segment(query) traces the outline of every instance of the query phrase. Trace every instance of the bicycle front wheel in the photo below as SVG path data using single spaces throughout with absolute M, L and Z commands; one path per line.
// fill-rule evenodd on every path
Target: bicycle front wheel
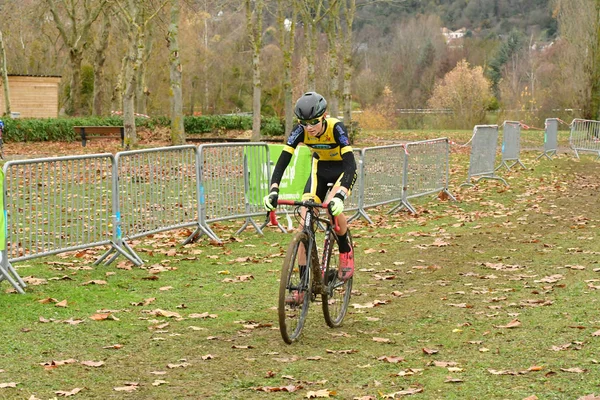
M 311 297 L 312 279 L 310 268 L 310 260 L 307 256 L 309 240 L 307 235 L 303 232 L 297 232 L 288 247 L 281 272 L 278 307 L 278 312 L 280 331 L 284 342 L 290 344 L 296 340 L 300 335 L 307 315 Z
M 339 250 L 335 236 L 332 231 L 326 239 L 328 242 L 324 247 L 324 251 L 327 251 L 326 258 L 327 265 L 325 275 L 325 290 L 322 296 L 322 304 L 324 317 L 327 325 L 333 328 L 341 326 L 343 320 L 346 314 L 351 295 L 353 278 L 343 281 L 338 278 L 339 256 Z M 350 230 L 348 230 L 348 239 L 351 246 L 353 246 Z

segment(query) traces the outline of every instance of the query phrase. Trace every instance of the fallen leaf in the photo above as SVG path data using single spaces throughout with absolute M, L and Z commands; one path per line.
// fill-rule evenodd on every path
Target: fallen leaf
M 149 312 L 149 314 L 156 316 L 164 317 L 169 318 L 181 318 L 181 316 L 179 313 L 175 312 L 168 311 L 160 309 L 156 309 Z
M 326 389 L 321 389 L 323 390 L 313 391 L 308 391 L 305 397 L 310 399 L 311 398 L 329 398 L 331 393 L 332 394 L 336 394 Z
M 302 386 L 288 385 L 290 386 L 270 387 L 272 386 L 252 387 L 253 390 L 267 392 L 267 393 L 278 392 L 287 392 L 292 393 L 300 389 L 301 387 Z
M 157 299 L 155 298 L 147 298 L 140 302 L 135 303 L 133 302 L 130 303 L 131 305 L 136 306 L 146 306 L 152 303 Z
M 81 361 L 80 364 L 91 367 L 100 367 L 106 364 L 102 361 Z
M 207 312 L 203 312 L 205 313 L 197 314 L 198 313 L 188 315 L 188 318 L 198 318 L 202 319 L 209 318 L 213 319 L 218 317 L 218 315 L 214 314 L 210 314 Z
M 56 307 L 66 308 L 67 306 L 67 301 L 66 299 L 64 300 L 59 302 L 55 304 L 55 308 Z
M 57 299 L 51 298 L 47 298 L 43 299 L 37 301 L 41 304 L 56 303 L 59 301 Z
M 191 364 L 186 362 L 184 362 L 180 364 L 167 364 L 167 368 L 171 369 L 180 368 L 184 368 L 190 366 L 191 366 Z
M 383 356 L 376 359 L 379 361 L 384 361 L 390 363 L 396 363 L 403 362 L 405 361 L 404 357 L 396 356 Z
M 77 360 L 73 359 L 69 359 L 65 360 L 54 360 L 47 362 L 43 363 L 39 363 L 46 369 L 52 369 L 61 366 L 69 364 L 77 363 Z
M 575 373 L 584 373 L 588 370 L 584 369 L 576 368 L 561 368 L 560 370 L 564 372 Z
M 58 396 L 62 396 L 67 397 L 72 396 L 78 393 L 83 389 L 79 388 L 74 388 L 73 390 L 69 391 L 55 391 L 55 392 Z
M 387 343 L 391 342 L 391 340 L 387 338 L 375 337 L 374 337 L 371 339 L 375 342 L 382 343 Z
M 509 329 L 516 328 L 521 326 L 521 322 L 517 319 L 515 319 L 511 321 L 506 325 L 498 326 L 495 327 L 500 328 L 505 328 Z
M 71 318 L 67 320 L 62 321 L 64 322 L 63 323 L 71 325 L 77 325 L 84 322 L 84 320 L 74 320 Z
M 8 382 L 10 383 L 0 383 L 0 388 L 16 388 L 16 387 L 18 383 L 12 382 Z
M 114 387 L 113 390 L 121 392 L 133 392 L 137 390 L 138 386 L 130 385 L 126 386 L 120 387 Z
M 83 283 L 82 286 L 90 285 L 94 284 L 95 285 L 106 285 L 107 283 L 106 281 L 102 280 L 90 280 L 90 281 Z
M 91 316 L 89 318 L 96 321 L 101 321 L 110 319 L 111 320 L 117 320 L 118 322 L 118 318 L 114 317 L 111 313 L 99 313 Z
M 563 345 L 557 346 L 552 346 L 550 350 L 555 351 L 560 351 L 568 349 L 570 346 L 571 348 L 572 343 L 568 343 Z
M 451 362 L 445 361 L 433 361 L 433 365 L 439 367 L 445 368 L 449 367 L 453 367 L 457 365 L 459 363 L 450 361 Z

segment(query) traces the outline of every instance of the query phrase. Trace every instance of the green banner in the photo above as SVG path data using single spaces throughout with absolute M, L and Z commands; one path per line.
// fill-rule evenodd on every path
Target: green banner
M 311 165 L 311 153 L 308 147 L 302 145 L 297 147 L 289 165 L 283 175 L 280 185 L 280 190 L 279 199 L 300 200 L 303 193 L 307 181 L 310 175 Z M 263 164 L 261 173 L 258 174 L 259 179 L 253 179 L 252 171 L 250 171 L 249 193 L 248 194 L 250 204 L 257 205 L 262 205 L 263 197 L 268 194 L 269 186 L 271 177 L 266 175 L 267 166 Z M 270 166 L 271 174 L 283 149 L 285 145 L 279 144 L 269 144 Z M 249 162 L 250 166 L 253 163 Z

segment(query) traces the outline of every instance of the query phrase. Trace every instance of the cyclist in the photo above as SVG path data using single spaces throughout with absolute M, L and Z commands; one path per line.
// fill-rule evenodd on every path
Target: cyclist
M 356 179 L 356 163 L 344 124 L 337 119 L 326 116 L 327 103 L 324 97 L 315 92 L 307 92 L 297 100 L 294 111 L 298 119 L 298 123 L 294 127 L 275 166 L 271 179 L 270 192 L 264 199 L 264 204 L 267 211 L 272 211 L 277 205 L 280 182 L 297 146 L 302 142 L 311 149 L 312 157 L 311 172 L 302 197 L 303 201 L 311 200 L 317 202 L 329 201 L 329 211 L 333 216 L 337 216 L 339 228 L 338 237 L 338 245 L 340 253 L 340 259 L 338 275 L 339 279 L 345 281 L 351 278 L 354 272 L 354 254 L 347 237 L 347 220 L 343 213 L 344 207 L 344 201 L 350 193 Z M 328 189 L 328 184 L 334 184 L 328 199 L 324 199 Z

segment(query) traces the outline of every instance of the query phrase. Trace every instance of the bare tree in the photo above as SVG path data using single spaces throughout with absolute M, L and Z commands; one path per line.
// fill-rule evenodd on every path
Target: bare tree
M 299 10 L 304 25 L 305 43 L 305 54 L 307 61 L 307 90 L 312 91 L 316 90 L 315 60 L 318 36 L 318 26 L 326 12 L 324 11 L 325 7 L 325 0 L 295 0 L 299 2 Z
M 572 62 L 576 64 L 575 68 L 581 68 L 584 76 L 586 90 L 583 101 L 584 117 L 592 119 L 600 117 L 600 0 L 555 0 L 558 21 L 561 35 L 574 49 L 575 56 Z
M 340 50 L 339 41 L 341 38 L 340 19 L 340 11 L 341 1 L 334 1 L 331 6 L 327 18 L 327 22 L 325 26 L 328 44 L 329 64 L 329 77 L 330 95 L 328 103 L 328 111 L 330 115 L 337 118 L 339 114 L 338 100 L 340 96 L 339 85 L 339 59 L 338 55 Z
M 260 141 L 261 111 L 261 95 L 260 54 L 262 47 L 262 37 L 263 9 L 264 5 L 263 0 L 245 0 L 246 16 L 246 24 L 248 32 L 249 41 L 252 48 L 253 91 L 253 100 L 252 102 L 253 116 L 252 141 Z
M 105 76 L 106 51 L 108 47 L 111 27 L 111 21 L 113 17 L 111 8 L 107 7 L 103 12 L 103 19 L 102 24 L 95 47 L 94 68 L 94 78 L 93 109 L 93 115 L 102 116 L 103 112 L 105 88 Z
M 280 46 L 283 56 L 283 80 L 284 102 L 285 124 L 285 132 L 287 136 L 290 133 L 294 125 L 293 100 L 292 69 L 292 57 L 294 50 L 294 39 L 296 26 L 296 22 L 298 11 L 297 2 L 292 2 L 291 16 L 287 19 L 285 16 L 286 11 L 283 0 L 277 0 L 277 23 L 279 31 L 279 40 Z
M 128 28 L 128 33 L 129 46 L 125 60 L 124 84 L 123 99 L 123 117 L 125 133 L 125 147 L 129 148 L 137 145 L 137 138 L 134 107 L 135 103 L 135 92 L 137 84 L 137 73 L 144 58 L 145 52 L 145 37 L 147 26 L 166 4 L 169 0 L 162 1 L 161 4 L 146 17 L 144 15 L 139 8 L 140 4 L 135 0 L 115 0 L 121 11 L 120 16 Z
M 136 79 L 135 98 L 135 108 L 137 113 L 147 114 L 147 105 L 148 99 L 151 93 L 147 85 L 147 71 L 149 62 L 153 48 L 154 38 L 153 32 L 154 24 L 147 24 L 147 31 L 144 36 L 145 38 L 144 52 L 139 67 L 136 71 L 137 75 Z
M 5 108 L 4 115 L 10 115 L 11 111 L 10 94 L 8 81 L 7 68 L 7 64 L 6 55 L 3 36 L 0 30 L 0 60 L 1 64 L 0 66 L 0 70 L 2 77 L 2 83 L 4 91 L 4 96 Z
M 182 82 L 182 69 L 179 52 L 179 32 L 180 0 L 171 0 L 171 15 L 170 24 L 168 29 L 167 40 L 170 56 L 169 60 L 170 70 L 170 76 L 171 90 L 169 94 L 171 102 L 171 143 L 174 145 L 180 145 L 185 144 L 185 135 L 183 109 Z
M 351 87 L 353 71 L 352 60 L 352 39 L 353 25 L 356 12 L 356 0 L 342 0 L 345 23 L 345 32 L 342 46 L 343 68 L 343 90 L 342 94 L 343 100 L 344 122 L 352 138 L 352 127 L 351 113 L 352 107 L 352 96 Z
M 45 0 L 48 5 L 56 26 L 64 43 L 68 47 L 71 72 L 71 103 L 74 115 L 78 115 L 82 112 L 81 93 L 81 66 L 83 59 L 85 47 L 87 46 L 90 38 L 90 30 L 92 25 L 106 4 L 108 0 L 84 0 L 80 1 L 70 0 Z

